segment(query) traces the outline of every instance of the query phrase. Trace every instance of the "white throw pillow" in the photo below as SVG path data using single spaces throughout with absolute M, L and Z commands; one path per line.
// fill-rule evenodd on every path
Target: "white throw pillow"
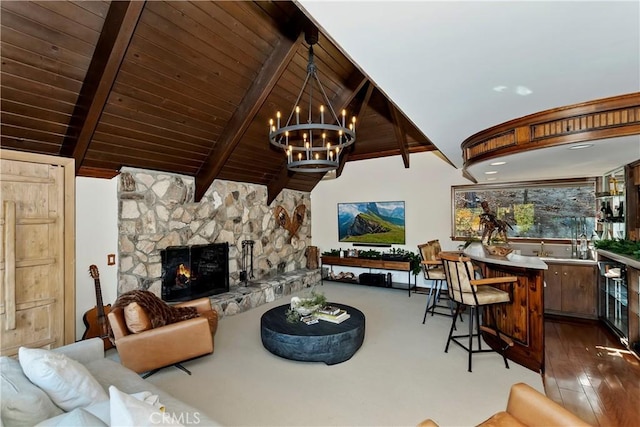
M 97 381 L 82 364 L 64 355 L 47 350 L 22 347 L 19 350 L 19 361 L 26 376 L 35 384 L 47 393 L 54 403 L 65 411 L 69 412 L 79 407 L 84 407 L 99 401 L 108 399 L 107 394 Z
M 112 427 L 144 427 L 161 425 L 163 426 L 183 427 L 172 414 L 166 413 L 143 401 L 139 400 L 135 397 L 122 392 L 113 385 L 109 387 L 110 403 L 110 418 Z
M 54 404 L 46 393 L 31 382 L 24 374 L 19 362 L 12 358 L 4 356 L 0 358 L 0 425 L 19 427 L 31 427 L 41 421 L 64 413 L 61 409 Z

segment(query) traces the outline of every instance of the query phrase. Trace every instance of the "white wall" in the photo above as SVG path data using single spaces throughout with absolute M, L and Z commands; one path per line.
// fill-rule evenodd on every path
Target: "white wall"
M 432 153 L 426 152 L 410 155 L 410 168 L 405 169 L 401 157 L 397 156 L 352 162 L 347 163 L 341 176 L 334 180 L 321 181 L 311 193 L 312 217 L 312 244 L 319 247 L 319 252 L 341 248 L 345 249 L 352 248 L 352 245 L 338 242 L 337 212 L 337 202 L 393 201 L 405 201 L 406 245 L 394 245 L 394 247 L 417 252 L 417 245 L 438 238 L 444 250 L 455 250 L 460 242 L 451 241 L 451 186 L 471 183 L 462 177 L 462 173 Z M 406 282 L 407 278 L 405 273 L 394 273 L 393 281 Z M 339 267 L 341 271 L 363 272 L 369 270 L 350 269 Z M 418 278 L 418 285 L 422 279 L 421 274 Z
M 86 311 L 96 306 L 96 300 L 94 282 L 89 273 L 89 265 L 94 264 L 98 267 L 103 300 L 103 304 L 112 304 L 117 296 L 117 258 L 115 265 L 107 266 L 107 254 L 118 254 L 117 201 L 117 177 L 110 180 L 104 179 L 77 177 L 76 182 L 76 338 L 80 339 L 86 328 L 83 322 L 83 316 Z
M 394 246 L 416 252 L 418 244 L 434 239 L 439 239 L 444 250 L 454 250 L 458 244 L 450 239 L 450 186 L 469 184 L 460 172 L 433 154 L 428 152 L 410 155 L 410 169 L 405 169 L 401 157 L 397 156 L 347 163 L 340 178 L 319 183 L 311 193 L 311 225 L 312 243 L 322 251 L 341 247 L 345 249 L 353 246 L 338 242 L 337 219 L 337 202 L 384 201 L 405 200 L 406 216 L 406 244 Z M 81 337 L 85 329 L 82 318 L 85 312 L 95 306 L 95 295 L 94 284 L 88 272 L 89 265 L 94 264 L 99 268 L 103 300 L 104 304 L 112 304 L 117 297 L 117 265 L 107 266 L 107 254 L 118 254 L 118 226 L 117 177 L 110 180 L 78 177 L 76 181 L 76 317 L 77 339 Z M 406 282 L 406 274 L 395 272 L 393 281 Z M 417 283 L 423 283 L 421 274 Z M 369 271 L 354 269 L 354 272 Z

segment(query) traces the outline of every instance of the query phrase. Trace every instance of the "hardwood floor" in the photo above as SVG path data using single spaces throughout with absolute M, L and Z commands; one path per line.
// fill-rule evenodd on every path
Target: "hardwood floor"
M 545 321 L 545 359 L 546 369 L 543 378 L 546 395 L 594 426 L 640 426 L 640 361 L 635 355 L 624 349 L 617 338 L 602 325 L 593 323 L 572 322 L 554 319 Z

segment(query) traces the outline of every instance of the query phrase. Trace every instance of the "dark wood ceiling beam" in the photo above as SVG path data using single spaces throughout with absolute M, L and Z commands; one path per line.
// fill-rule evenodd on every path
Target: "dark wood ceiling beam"
M 60 150 L 60 155 L 75 158 L 76 175 L 80 171 L 87 151 L 116 78 L 145 5 L 145 1 L 115 1 L 111 3 L 90 64 L 81 89 Z
M 267 184 L 267 204 L 270 205 L 271 203 L 286 186 L 289 182 L 294 172 L 289 171 L 287 165 L 287 161 L 282 161 L 279 170 L 275 177 Z
M 356 153 L 350 155 L 350 161 L 356 161 L 373 159 L 380 158 L 397 156 L 401 155 L 400 150 L 396 148 L 395 149 L 381 150 L 383 149 L 377 151 L 366 153 L 354 154 Z
M 402 124 L 402 117 L 400 113 L 396 107 L 388 100 L 388 106 L 391 114 L 394 130 L 395 137 L 399 147 L 400 153 L 402 157 L 405 168 L 409 168 L 409 153 L 407 148 L 406 133 L 403 125 Z
M 297 21 L 297 37 L 293 39 L 283 36 L 265 63 L 245 96 L 222 132 L 218 141 L 214 142 L 211 152 L 196 176 L 196 185 L 195 200 L 199 201 L 217 176 L 232 153 L 263 104 L 301 45 L 303 36 L 301 19 Z
M 361 128 L 364 118 L 367 109 L 375 86 L 372 82 L 368 82 L 368 86 L 365 95 L 363 99 L 356 117 L 359 118 L 355 125 L 360 128 Z M 339 168 L 336 171 L 336 178 L 341 176 L 343 169 L 351 154 L 351 150 L 347 150 L 349 151 L 344 152 L 340 160 Z

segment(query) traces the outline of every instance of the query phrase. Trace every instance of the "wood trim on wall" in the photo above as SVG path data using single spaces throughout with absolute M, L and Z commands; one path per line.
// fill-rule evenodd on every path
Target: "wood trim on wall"
M 565 144 L 640 134 L 640 92 L 605 98 L 548 110 L 523 117 L 489 128 L 475 134 L 463 141 L 462 148 L 465 169 L 477 162 L 510 154 Z
M 626 219 L 626 235 L 629 240 L 640 241 L 640 160 L 625 166 L 625 191 L 626 207 L 625 211 Z

